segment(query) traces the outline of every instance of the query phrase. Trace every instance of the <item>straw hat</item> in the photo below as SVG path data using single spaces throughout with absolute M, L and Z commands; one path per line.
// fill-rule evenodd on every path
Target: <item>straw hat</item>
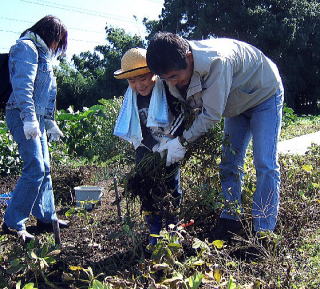
M 134 77 L 145 74 L 150 72 L 150 70 L 147 66 L 146 59 L 146 50 L 141 48 L 132 48 L 127 51 L 123 56 L 121 60 L 121 69 L 118 70 L 114 72 L 114 77 L 117 79 L 125 79 Z

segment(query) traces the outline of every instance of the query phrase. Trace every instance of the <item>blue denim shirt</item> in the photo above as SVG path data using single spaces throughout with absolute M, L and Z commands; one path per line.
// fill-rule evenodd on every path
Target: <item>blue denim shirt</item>
M 54 115 L 57 89 L 56 80 L 53 73 L 52 58 L 52 53 L 46 46 L 39 36 L 35 36 L 41 41 L 36 41 L 23 37 L 17 40 L 16 44 L 11 47 L 9 58 L 9 70 L 13 91 L 11 94 L 6 107 L 8 109 L 20 109 L 20 116 L 22 121 L 33 121 L 37 119 L 37 115 L 41 115 L 46 118 L 53 119 Z

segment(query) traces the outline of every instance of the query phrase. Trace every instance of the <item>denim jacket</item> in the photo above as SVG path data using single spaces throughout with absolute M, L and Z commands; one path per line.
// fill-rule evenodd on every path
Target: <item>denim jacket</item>
M 37 119 L 37 114 L 53 120 L 54 116 L 57 88 L 56 81 L 53 73 L 52 58 L 52 53 L 41 38 L 37 35 L 28 31 L 26 35 L 17 40 L 16 44 L 11 47 L 9 57 L 9 70 L 13 91 L 11 94 L 7 104 L 6 109 L 20 109 L 20 117 L 22 121 L 33 121 Z

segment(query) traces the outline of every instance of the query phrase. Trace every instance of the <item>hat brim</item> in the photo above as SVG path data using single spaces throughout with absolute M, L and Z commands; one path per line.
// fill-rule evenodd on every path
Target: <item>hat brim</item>
M 124 71 L 121 69 L 118 70 L 114 72 L 114 77 L 117 79 L 126 79 L 134 77 L 145 74 L 150 72 L 150 70 L 146 65 L 145 67 L 141 67 L 126 71 Z

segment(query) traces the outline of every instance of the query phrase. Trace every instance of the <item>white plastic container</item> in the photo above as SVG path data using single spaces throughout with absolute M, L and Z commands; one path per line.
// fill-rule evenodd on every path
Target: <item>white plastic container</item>
M 88 210 L 92 210 L 96 203 L 100 202 L 103 193 L 102 192 L 102 188 L 97 186 L 79 186 L 74 188 L 75 192 L 76 206 L 79 207 L 83 207 Z

